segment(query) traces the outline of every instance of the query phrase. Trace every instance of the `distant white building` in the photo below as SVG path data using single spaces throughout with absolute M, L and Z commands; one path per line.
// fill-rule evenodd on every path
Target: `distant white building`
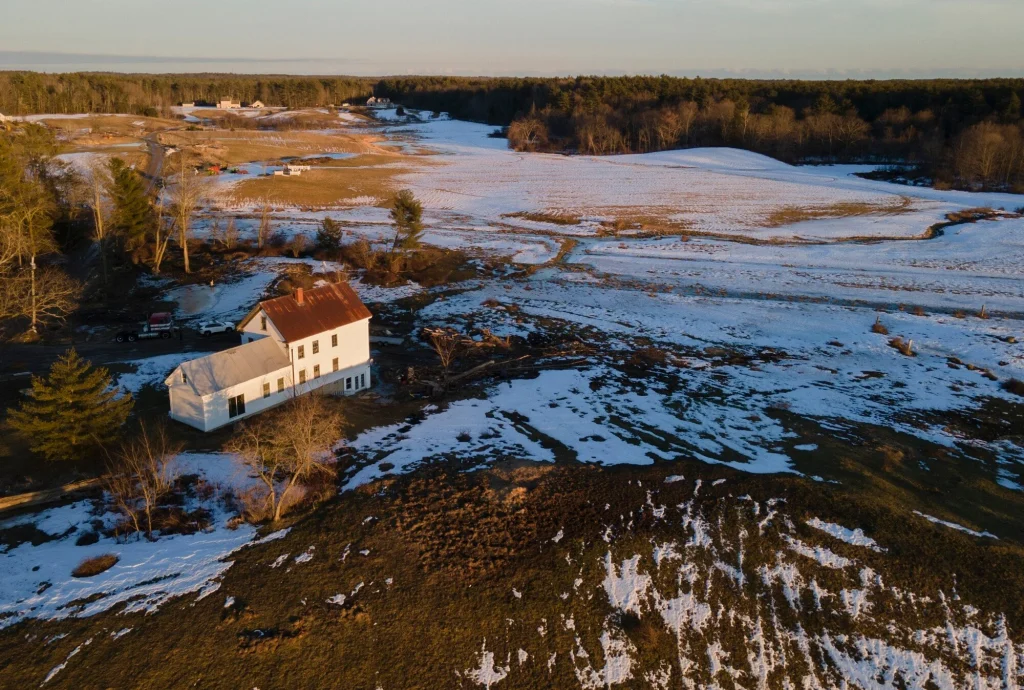
M 195 103 L 193 102 L 182 102 L 179 107 L 187 108 L 191 108 L 195 107 Z
M 300 176 L 302 172 L 311 170 L 311 166 L 307 165 L 297 165 L 285 164 L 281 170 L 274 171 L 273 175 L 278 176 Z
M 215 108 L 223 110 L 238 109 L 242 107 L 239 101 L 235 101 L 231 98 L 227 97 L 223 97 L 217 104 Z
M 165 380 L 169 390 L 170 418 L 204 431 L 210 431 L 281 404 L 294 397 L 319 389 L 335 394 L 349 395 L 370 387 L 369 321 L 372 315 L 347 283 L 336 283 L 305 291 L 300 288 L 294 294 L 261 302 L 236 326 L 242 335 L 243 345 L 180 364 Z
M 367 101 L 366 105 L 369 107 L 385 107 L 389 106 L 391 102 L 389 98 L 384 98 L 370 97 Z
M 250 103 L 248 107 L 256 109 L 261 109 L 265 108 L 264 102 L 257 100 L 251 103 Z

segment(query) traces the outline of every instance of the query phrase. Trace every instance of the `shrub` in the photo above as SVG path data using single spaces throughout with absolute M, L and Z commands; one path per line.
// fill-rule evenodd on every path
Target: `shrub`
M 889 340 L 888 344 L 891 347 L 898 350 L 903 355 L 912 357 L 917 355 L 912 349 L 913 341 L 909 340 L 905 341 L 900 337 L 896 337 Z
M 288 246 L 290 252 L 294 258 L 297 258 L 309 249 L 310 242 L 308 236 L 303 233 L 296 233 L 292 238 Z
M 1024 381 L 1015 378 L 1011 378 L 1002 384 L 1002 389 L 1019 396 L 1024 396 Z
M 922 306 L 915 306 L 912 311 L 913 314 L 917 316 L 926 316 L 926 313 Z
M 115 565 L 119 561 L 119 557 L 115 554 L 104 554 L 83 560 L 72 572 L 72 576 L 78 578 L 92 577 L 106 571 Z
M 872 325 L 871 331 L 878 334 L 886 335 L 890 334 L 886 326 L 880 322 L 880 316 L 876 318 L 876 322 Z

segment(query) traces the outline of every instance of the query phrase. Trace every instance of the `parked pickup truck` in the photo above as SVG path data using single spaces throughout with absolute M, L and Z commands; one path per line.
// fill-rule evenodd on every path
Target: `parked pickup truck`
M 173 336 L 174 324 L 172 314 L 164 312 L 150 314 L 146 322 L 141 322 L 138 328 L 120 331 L 115 337 L 116 342 L 121 343 L 149 339 L 168 339 Z

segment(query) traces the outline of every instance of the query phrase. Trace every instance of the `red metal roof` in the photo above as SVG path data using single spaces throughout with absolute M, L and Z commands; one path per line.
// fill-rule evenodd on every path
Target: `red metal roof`
M 261 302 L 237 327 L 239 331 L 262 310 L 288 343 L 363 320 L 371 318 L 371 314 L 348 283 L 334 283 L 328 285 Z M 302 303 L 297 302 L 301 293 Z

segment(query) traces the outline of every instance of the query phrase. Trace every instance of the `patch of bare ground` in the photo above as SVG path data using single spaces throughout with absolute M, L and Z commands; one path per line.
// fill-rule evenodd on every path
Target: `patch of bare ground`
M 913 207 L 913 200 L 908 197 L 900 197 L 897 203 L 841 202 L 825 206 L 799 206 L 789 205 L 774 210 L 768 214 L 763 223 L 765 227 L 775 228 L 807 221 L 835 218 L 842 218 L 873 215 L 895 215 L 911 211 Z
M 237 552 L 215 596 L 182 598 L 153 615 L 109 612 L 88 618 L 22 623 L 0 633 L 0 663 L 10 687 L 34 687 L 86 639 L 94 640 L 62 668 L 54 684 L 63 687 L 457 687 L 478 664 L 484 639 L 497 667 L 507 668 L 509 688 L 578 687 L 579 649 L 597 647 L 603 630 L 629 643 L 632 673 L 638 678 L 676 660 L 682 643 L 701 661 L 714 641 L 728 658 L 745 659 L 751 638 L 738 629 L 670 633 L 656 614 L 641 617 L 612 609 L 605 583 L 621 561 L 639 553 L 640 570 L 664 591 L 677 591 L 671 550 L 658 568 L 651 561 L 652 544 L 674 543 L 694 569 L 718 578 L 698 595 L 712 597 L 712 610 L 731 610 L 755 620 L 760 613 L 776 627 L 887 639 L 884 621 L 904 611 L 885 591 L 872 591 L 871 618 L 820 614 L 806 588 L 799 607 L 786 606 L 781 593 L 764 590 L 763 569 L 777 566 L 792 544 L 777 536 L 785 522 L 800 540 L 825 547 L 879 573 L 887 587 L 937 600 L 955 578 L 958 597 L 983 611 L 1005 612 L 1008 631 L 1020 630 L 1024 552 L 1016 543 L 980 539 L 912 518 L 900 496 L 858 491 L 797 477 L 752 475 L 690 461 L 644 467 L 551 466 L 508 460 L 476 473 L 438 465 L 413 475 L 385 479 L 339 497 L 292 523 L 286 537 Z M 887 550 L 884 554 L 829 538 L 804 524 L 811 518 L 861 528 Z M 729 581 L 699 548 L 684 547 L 686 518 L 697 519 L 725 563 L 732 564 L 743 577 Z M 814 574 L 822 590 L 837 592 L 847 583 L 842 572 L 817 567 L 810 559 L 797 563 L 801 572 Z M 918 459 L 891 443 L 871 460 L 890 464 L 894 473 Z M 759 513 L 737 507 L 760 503 Z M 732 618 L 710 616 L 712 626 Z M 294 560 L 301 553 L 313 554 L 305 563 Z M 115 640 L 110 631 L 132 629 Z M 932 618 L 911 624 L 935 626 Z

